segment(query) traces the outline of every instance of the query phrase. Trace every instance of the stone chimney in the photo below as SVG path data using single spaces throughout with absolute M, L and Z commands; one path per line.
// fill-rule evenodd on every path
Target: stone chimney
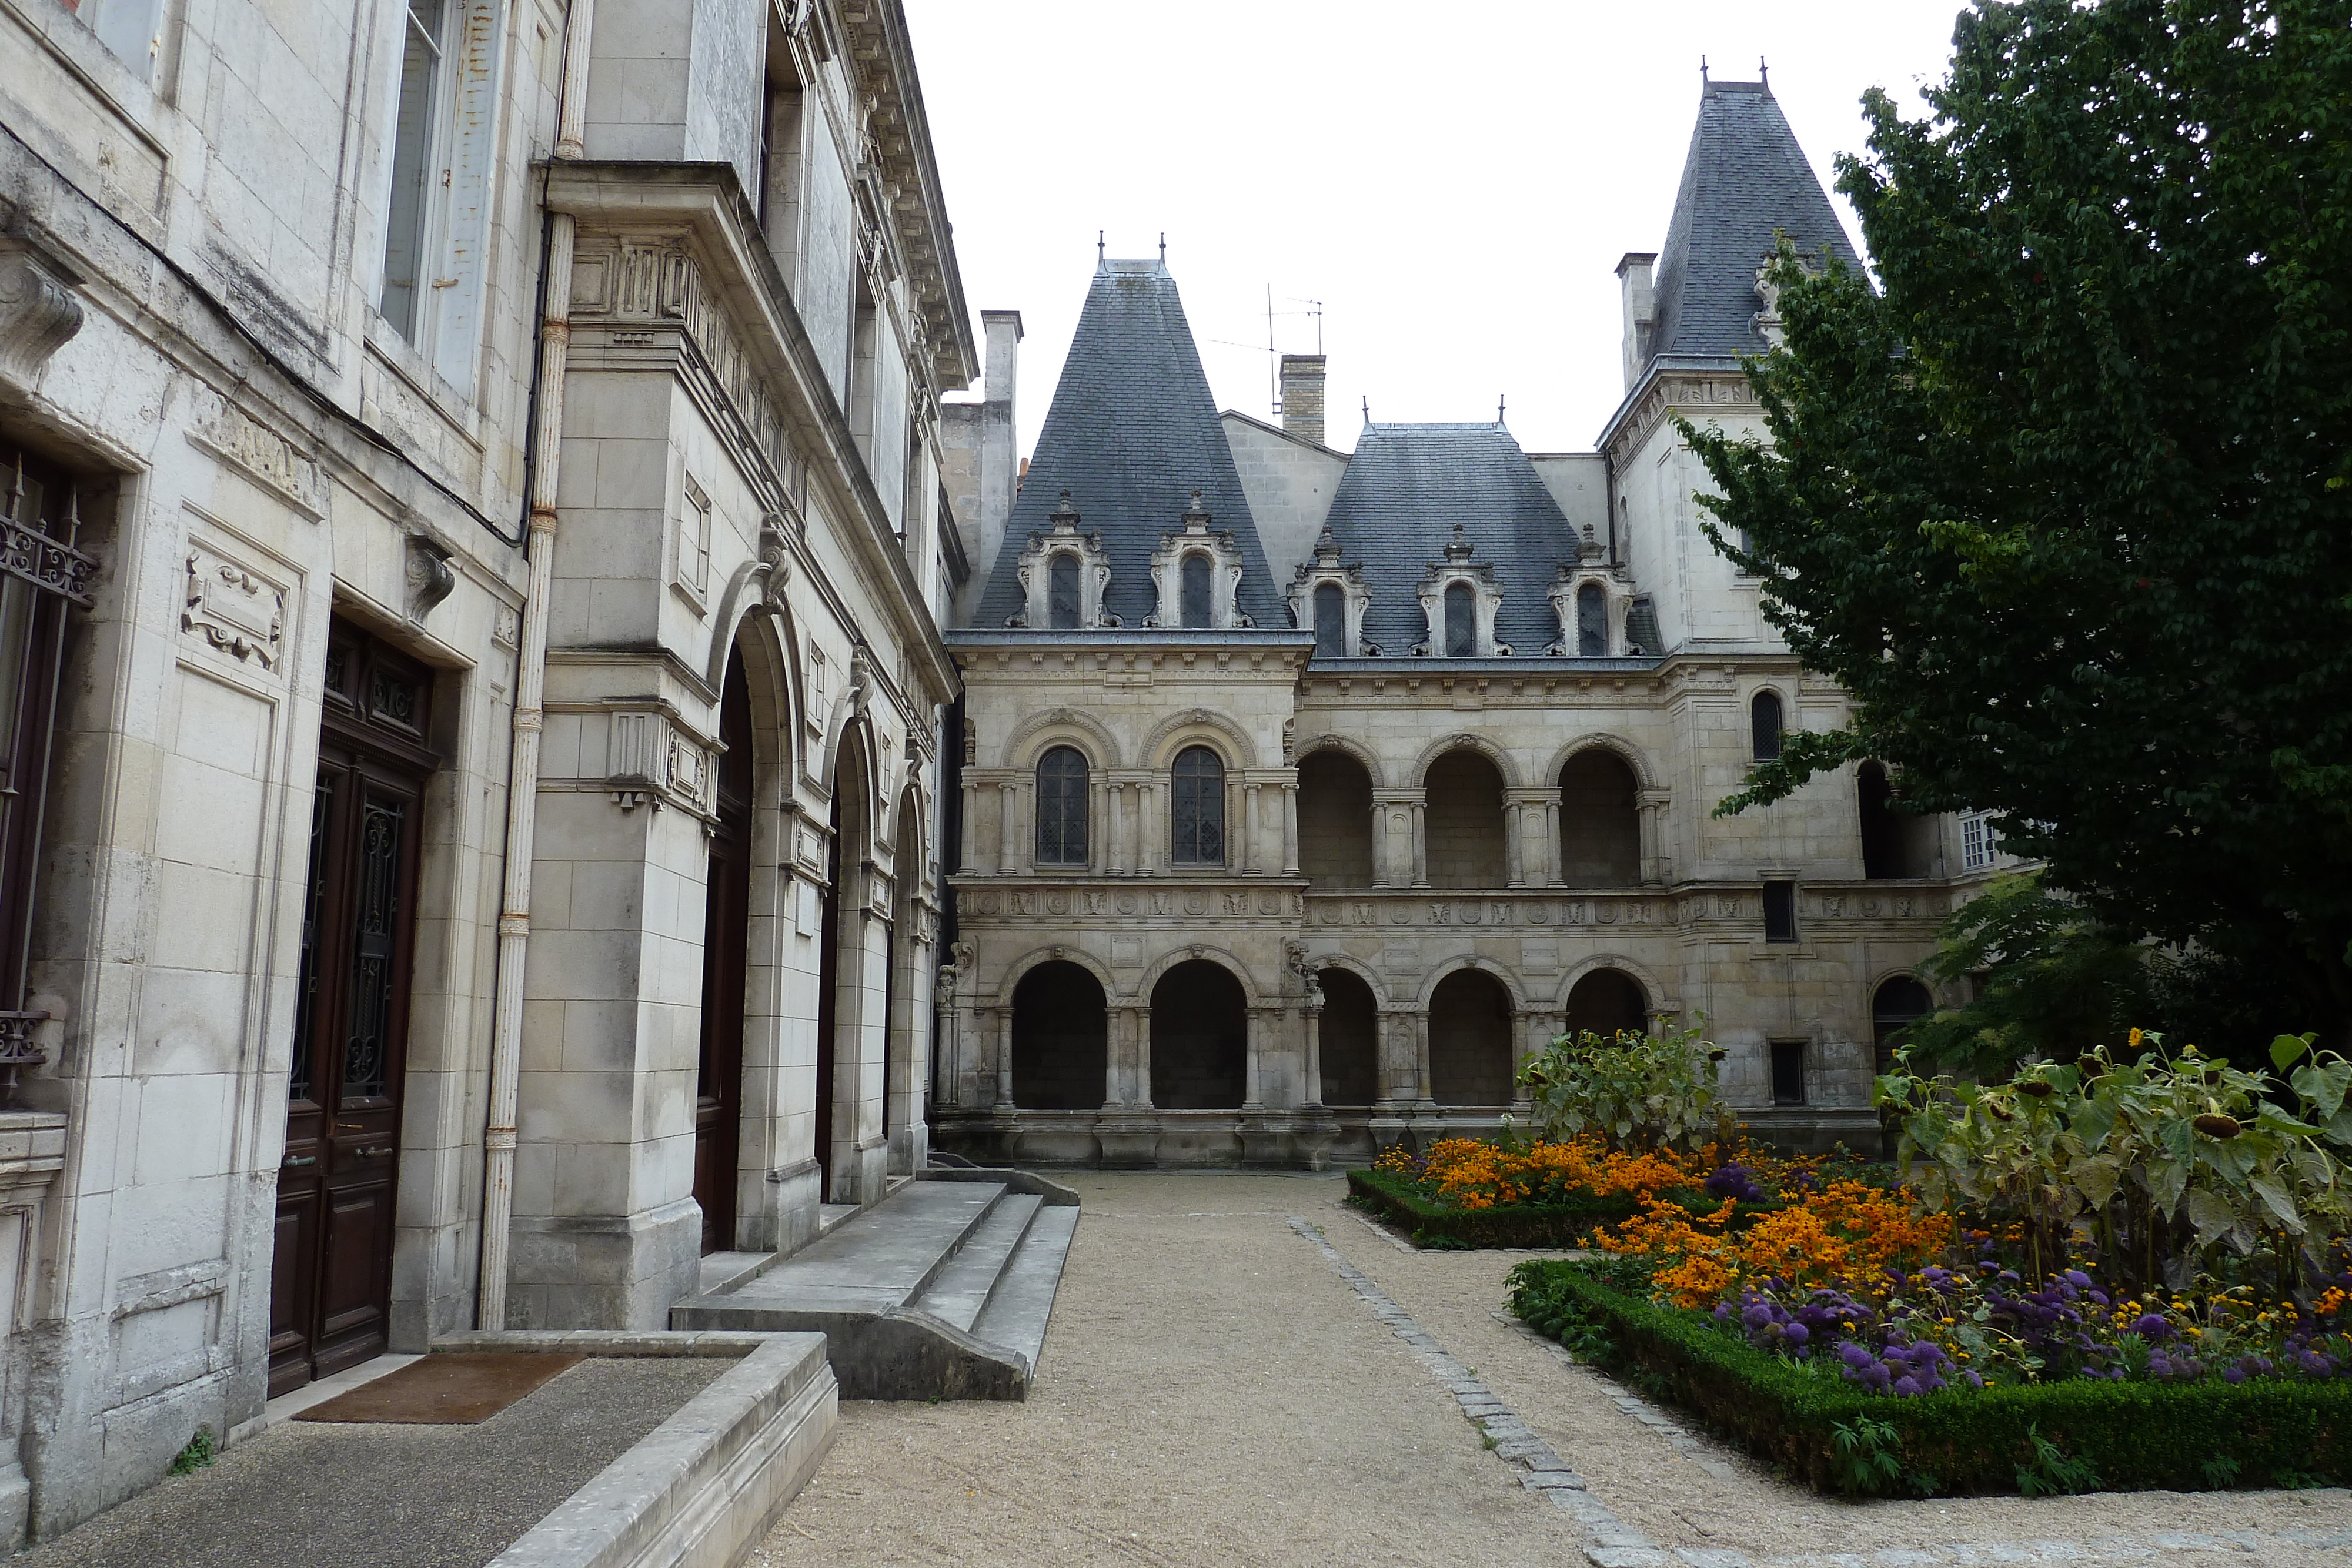
M 1280 360 L 1281 403 L 1284 431 L 1288 434 L 1321 445 L 1326 438 L 1324 418 L 1326 356 L 1319 354 L 1309 355 L 1284 354 Z
M 1018 345 L 1024 334 L 1021 314 L 1013 310 L 983 310 L 984 374 L 981 439 L 977 549 L 973 553 L 974 580 L 986 583 L 1003 542 L 1013 506 L 1018 478 L 1015 392 Z
M 1655 319 L 1655 304 L 1652 269 L 1657 258 L 1654 253 L 1626 253 L 1615 269 L 1621 280 L 1623 318 L 1623 371 L 1626 390 L 1630 392 L 1640 378 L 1652 355 Z

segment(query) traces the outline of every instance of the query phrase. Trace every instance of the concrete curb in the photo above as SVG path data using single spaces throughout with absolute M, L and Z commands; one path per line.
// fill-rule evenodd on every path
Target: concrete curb
M 740 1356 L 740 1361 L 495 1558 L 488 1568 L 731 1568 L 764 1536 L 828 1451 L 838 1416 L 838 1394 L 822 1335 L 811 1333 L 602 1333 L 593 1332 L 488 1333 L 457 1335 L 437 1348 L 454 1352 L 533 1349 L 605 1356 L 643 1354 Z

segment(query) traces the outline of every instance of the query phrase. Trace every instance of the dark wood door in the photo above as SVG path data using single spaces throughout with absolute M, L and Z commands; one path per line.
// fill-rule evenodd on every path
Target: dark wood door
M 381 1353 L 386 1346 L 404 1077 L 425 782 L 433 759 L 423 745 L 430 685 L 427 671 L 338 622 L 331 642 L 312 823 L 288 1104 L 288 1136 L 279 1175 L 272 1290 L 270 1390 L 273 1396 Z
M 703 1214 L 702 1252 L 708 1253 L 734 1248 L 740 1130 L 745 967 L 749 937 L 748 896 L 752 822 L 752 725 L 740 653 L 730 656 L 721 705 L 720 737 L 724 749 L 717 768 L 717 816 L 709 852 L 695 1145 L 694 1194 Z

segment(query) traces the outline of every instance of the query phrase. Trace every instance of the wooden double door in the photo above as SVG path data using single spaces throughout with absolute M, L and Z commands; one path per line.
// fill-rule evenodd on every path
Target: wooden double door
M 273 1396 L 382 1353 L 386 1347 L 424 791 L 436 759 L 426 746 L 431 687 L 428 670 L 340 622 L 331 632 L 312 819 L 284 1152 L 279 1173 L 272 1282 L 269 1390 Z
M 704 1254 L 735 1249 L 742 1101 L 742 1054 L 753 817 L 753 725 L 740 650 L 731 653 L 720 706 L 720 752 L 716 771 L 716 813 L 708 851 L 702 997 L 695 1127 L 693 1195 L 702 1208 Z

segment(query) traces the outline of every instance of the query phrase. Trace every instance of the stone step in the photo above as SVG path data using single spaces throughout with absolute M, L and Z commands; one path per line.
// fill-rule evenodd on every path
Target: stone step
M 1004 1273 L 1008 1263 L 1043 1204 L 1035 1195 L 1009 1193 L 999 1199 L 916 1305 L 962 1331 L 970 1332 Z
M 973 1336 L 987 1344 L 1003 1346 L 1018 1354 L 1028 1370 L 1024 1389 L 1034 1377 L 1066 1256 L 1081 1213 L 1076 1205 L 1044 1207 L 1033 1219 L 971 1329 Z
M 1002 1184 L 916 1183 L 832 1229 L 759 1275 L 725 1291 L 691 1300 L 694 1306 L 735 1312 L 887 1312 L 908 1305 L 928 1288 L 1005 1190 Z M 698 1326 L 754 1327 L 752 1323 L 714 1321 Z

